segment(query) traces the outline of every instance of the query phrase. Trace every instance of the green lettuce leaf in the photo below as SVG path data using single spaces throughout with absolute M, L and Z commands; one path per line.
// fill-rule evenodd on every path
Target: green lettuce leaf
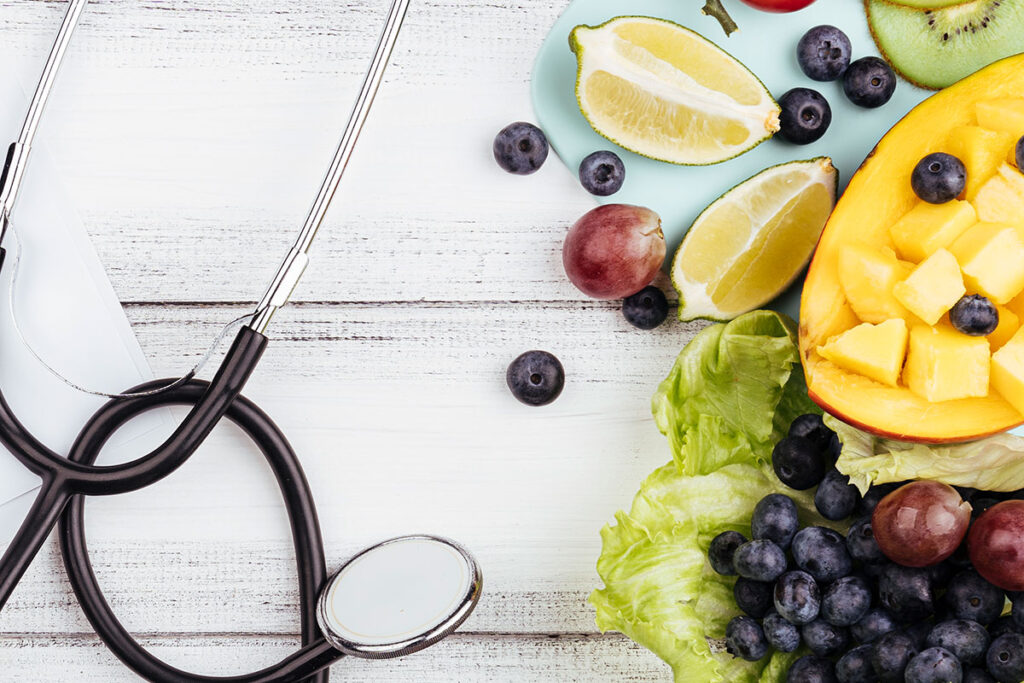
M 712 325 L 700 332 L 681 352 L 668 376 L 659 386 L 652 400 L 652 409 L 658 429 L 668 438 L 675 461 L 684 475 L 706 474 L 730 464 L 768 462 L 773 444 L 783 436 L 793 418 L 803 413 L 820 411 L 808 398 L 799 362 L 794 325 L 790 319 L 772 311 L 754 311 L 725 324 Z
M 842 452 L 836 466 L 864 493 L 870 485 L 911 480 L 928 479 L 958 486 L 971 487 L 989 491 L 1016 491 L 1024 488 L 1024 438 L 1010 434 L 1002 434 L 967 443 L 934 446 L 879 438 L 844 423 L 830 416 L 825 416 L 826 424 L 837 433 L 842 443 Z
M 778 480 L 770 466 L 771 449 L 797 415 L 818 411 L 808 397 L 800 369 L 793 322 L 774 312 L 756 311 L 728 323 L 710 326 L 695 337 L 681 353 L 651 401 L 657 426 L 668 438 L 674 460 L 647 476 L 628 511 L 615 514 L 616 523 L 602 529 L 602 551 L 597 567 L 605 585 L 590 596 L 601 631 L 618 630 L 654 652 L 673 668 L 676 683 L 781 683 L 797 654 L 776 654 L 759 662 L 750 663 L 727 654 L 719 642 L 730 619 L 739 614 L 732 593 L 735 577 L 722 577 L 713 571 L 705 558 L 711 540 L 726 529 L 748 534 L 754 505 L 767 494 L 782 492 L 796 501 L 803 523 L 833 525 L 816 514 L 811 493 L 791 491 Z

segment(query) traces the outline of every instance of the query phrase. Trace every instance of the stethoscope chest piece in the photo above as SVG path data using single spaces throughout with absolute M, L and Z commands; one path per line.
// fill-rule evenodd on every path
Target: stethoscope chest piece
M 476 605 L 482 588 L 482 575 L 476 562 L 466 550 L 454 542 L 434 536 L 416 535 L 396 538 L 367 549 L 352 557 L 327 583 L 320 596 L 317 612 L 319 625 L 325 637 L 332 645 L 346 654 L 363 658 L 380 659 L 403 656 L 432 645 L 459 627 Z

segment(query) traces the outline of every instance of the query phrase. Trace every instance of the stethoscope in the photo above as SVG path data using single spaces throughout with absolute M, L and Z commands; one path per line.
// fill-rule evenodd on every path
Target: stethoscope
M 264 335 L 275 312 L 287 303 L 308 262 L 308 251 L 345 170 L 395 44 L 410 0 L 394 0 L 372 61 L 335 155 L 299 235 L 251 317 L 240 329 L 211 382 L 192 378 L 149 381 L 107 402 L 85 424 L 66 459 L 42 444 L 18 421 L 0 390 L 0 442 L 43 482 L 28 515 L 0 561 L 0 610 L 56 523 L 64 562 L 74 591 L 88 619 L 105 644 L 129 667 L 145 679 L 162 683 L 194 683 L 198 681 L 230 681 L 238 683 L 280 683 L 305 680 L 327 683 L 329 665 L 345 655 L 376 659 L 407 655 L 439 641 L 463 623 L 479 600 L 483 575 L 467 550 L 450 540 L 426 535 L 405 536 L 370 547 L 351 558 L 328 579 L 320 527 L 309 487 L 294 451 L 271 418 L 240 392 L 256 366 L 268 341 Z M 90 495 L 113 495 L 137 490 L 161 480 L 182 465 L 207 437 L 223 416 L 236 423 L 261 451 L 276 475 L 289 515 L 298 566 L 301 612 L 302 648 L 279 663 L 252 674 L 220 678 L 186 673 L 166 664 L 140 646 L 118 620 L 105 599 L 90 563 L 84 528 L 84 498 Z M 29 108 L 19 139 L 10 146 L 0 181 L 0 241 L 6 233 L 37 128 L 57 72 L 87 0 L 71 0 Z M 161 446 L 132 462 L 107 466 L 93 464 L 105 443 L 126 422 L 148 410 L 167 405 L 192 406 L 184 420 Z M 7 252 L 0 247 L 0 268 Z

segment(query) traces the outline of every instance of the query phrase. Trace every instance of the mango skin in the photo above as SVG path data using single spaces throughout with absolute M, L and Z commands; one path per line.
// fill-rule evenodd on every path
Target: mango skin
M 888 229 L 918 201 L 911 188 L 910 175 L 917 161 L 930 152 L 943 151 L 953 127 L 975 124 L 975 103 L 1001 97 L 1024 97 L 1024 54 L 1002 59 L 938 93 L 914 108 L 884 136 L 851 180 L 824 229 L 807 274 L 801 301 L 799 344 L 810 397 L 827 412 L 856 427 L 886 438 L 929 443 L 961 442 L 999 433 L 1024 423 L 1024 416 L 994 392 L 985 397 L 930 403 L 904 387 L 887 387 L 860 376 L 842 371 L 817 354 L 817 347 L 852 325 L 850 311 L 838 279 L 838 254 L 843 243 L 860 242 L 877 247 L 892 246 Z

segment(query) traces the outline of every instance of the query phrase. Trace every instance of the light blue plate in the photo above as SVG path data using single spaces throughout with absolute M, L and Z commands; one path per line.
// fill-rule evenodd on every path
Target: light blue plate
M 878 54 L 868 29 L 862 0 L 820 0 L 804 10 L 789 14 L 769 14 L 752 9 L 735 0 L 727 1 L 729 11 L 741 29 L 727 38 L 716 20 L 701 14 L 702 0 L 574 0 L 555 24 L 537 56 L 533 74 L 532 95 L 536 117 L 562 161 L 575 173 L 583 157 L 598 149 L 612 149 L 622 157 L 626 167 L 626 183 L 617 194 L 597 201 L 636 204 L 649 207 L 661 215 L 670 257 L 697 215 L 712 201 L 743 180 L 768 167 L 789 161 L 829 155 L 840 172 L 841 189 L 886 130 L 931 93 L 900 80 L 892 101 L 875 110 L 857 108 L 846 99 L 839 82 L 818 83 L 804 76 L 794 57 L 798 40 L 809 28 L 823 23 L 839 26 L 851 39 L 854 58 Z M 576 60 L 568 46 L 568 34 L 578 24 L 596 25 L 621 14 L 650 16 L 670 20 L 699 32 L 747 65 L 777 98 L 792 87 L 809 87 L 819 90 L 830 103 L 833 114 L 832 125 L 821 141 L 801 147 L 775 138 L 734 159 L 712 166 L 681 166 L 654 161 L 626 151 L 594 132 L 578 109 L 575 94 Z M 799 282 L 771 306 L 796 317 L 799 301 Z

